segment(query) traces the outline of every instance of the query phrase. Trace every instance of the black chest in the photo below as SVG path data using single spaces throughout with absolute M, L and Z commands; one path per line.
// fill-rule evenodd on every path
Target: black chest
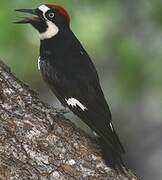
M 82 72 L 87 67 L 83 68 L 88 62 L 85 51 L 78 40 L 77 40 L 73 34 L 68 34 L 68 35 L 61 37 L 63 38 L 57 37 L 54 38 L 54 39 L 42 41 L 41 43 L 40 50 L 40 69 L 42 73 L 43 76 L 47 76 L 49 77 L 55 74 L 61 73 L 67 76 L 74 76 L 77 72 L 79 67 L 80 68 Z
M 88 81 L 85 79 L 90 79 L 97 78 L 96 71 L 91 60 L 90 59 L 88 55 L 80 43 L 71 31 L 69 34 L 65 34 L 61 37 L 57 36 L 52 39 L 41 41 L 40 52 L 40 69 L 43 79 L 51 86 L 56 87 L 59 89 L 67 87 L 69 87 L 69 84 L 75 84 L 80 82 L 78 81 Z

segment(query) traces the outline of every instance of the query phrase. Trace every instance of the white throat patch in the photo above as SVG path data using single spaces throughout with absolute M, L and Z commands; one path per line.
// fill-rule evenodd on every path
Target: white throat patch
M 52 22 L 48 20 L 45 16 L 45 13 L 49 10 L 51 9 L 49 8 L 45 5 L 42 5 L 37 8 L 41 11 L 42 11 L 43 15 L 46 20 L 47 28 L 45 32 L 41 33 L 40 34 L 40 38 L 41 40 L 48 39 L 49 39 L 56 35 L 59 31 L 58 27 Z
M 56 35 L 59 31 L 58 27 L 52 22 L 50 21 L 46 21 L 48 27 L 47 28 L 45 32 L 41 33 L 40 34 L 40 39 L 42 39 L 40 40 L 49 39 Z

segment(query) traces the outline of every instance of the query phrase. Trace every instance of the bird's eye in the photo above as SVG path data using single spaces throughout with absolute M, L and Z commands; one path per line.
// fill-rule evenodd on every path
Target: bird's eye
M 49 18 L 52 18 L 56 15 L 52 12 L 48 14 Z

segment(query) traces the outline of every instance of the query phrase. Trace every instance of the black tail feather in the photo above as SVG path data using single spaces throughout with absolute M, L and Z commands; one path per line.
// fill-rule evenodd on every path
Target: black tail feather
M 104 159 L 106 164 L 110 167 L 117 171 L 118 173 L 126 175 L 126 172 L 129 170 L 126 167 L 126 166 L 123 160 L 122 159 L 122 154 L 116 153 L 116 151 L 115 151 L 108 146 L 102 138 L 99 138 L 98 141 L 98 143 L 100 147 L 103 158 Z

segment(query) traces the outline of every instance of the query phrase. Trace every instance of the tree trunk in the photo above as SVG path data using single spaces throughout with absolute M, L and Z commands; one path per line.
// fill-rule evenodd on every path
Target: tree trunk
M 107 180 L 139 179 L 130 171 L 128 171 L 126 176 L 118 174 L 117 172 L 106 166 L 95 144 L 90 137 L 80 130 L 75 127 L 71 122 L 65 119 L 62 112 L 51 107 L 40 101 L 36 93 L 30 89 L 30 88 L 15 77 L 11 72 L 9 68 L 0 61 L 0 179 L 5 180 L 28 180 L 30 179 L 35 180 L 39 179 L 44 180 L 68 180 L 81 179 L 89 180 Z

